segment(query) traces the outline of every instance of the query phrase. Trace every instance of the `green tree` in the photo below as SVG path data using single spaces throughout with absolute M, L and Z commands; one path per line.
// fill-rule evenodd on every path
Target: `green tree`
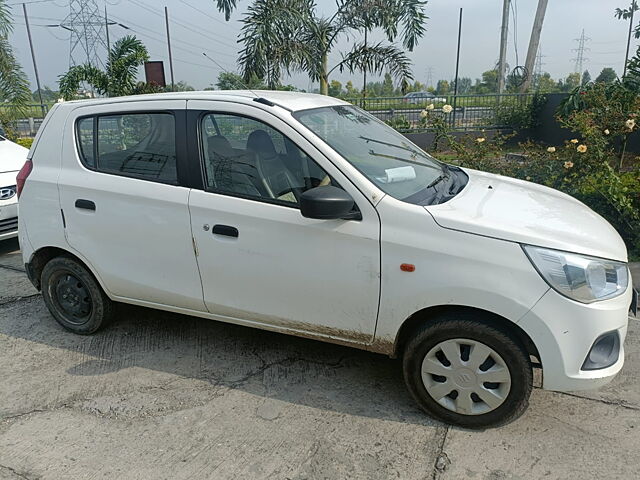
M 60 97 L 60 92 L 54 91 L 48 86 L 44 86 L 39 93 L 37 89 L 32 92 L 32 97 L 31 101 L 35 103 L 40 103 L 40 94 L 44 103 L 55 103 Z
M 10 105 L 10 107 L 3 110 L 0 116 L 0 125 L 10 134 L 12 130 L 12 123 L 22 112 L 24 108 L 31 100 L 31 94 L 28 80 L 25 74 L 15 56 L 9 40 L 9 37 L 13 29 L 10 7 L 6 5 L 5 0 L 0 0 L 0 102 Z
M 354 86 L 351 80 L 350 80 L 346 83 L 345 87 L 346 91 L 346 96 L 349 97 L 354 97 L 358 95 L 359 93 L 358 89 L 354 87 Z
M 175 83 L 173 91 L 181 92 L 190 91 L 194 91 L 195 89 L 185 81 L 180 81 L 176 83 Z M 169 86 L 169 91 L 171 91 L 171 89 Z
M 471 91 L 473 84 L 472 79 L 469 77 L 463 77 L 458 79 L 458 94 L 467 94 Z
M 342 91 L 342 83 L 336 80 L 332 80 L 329 85 L 329 89 L 328 94 L 333 97 L 337 97 L 341 95 Z
M 591 82 L 591 76 L 588 70 L 585 70 L 582 75 L 581 85 L 585 85 Z
M 549 93 L 557 91 L 557 83 L 551 77 L 549 73 L 545 72 L 537 79 L 536 86 L 536 90 L 541 93 Z
M 607 84 L 611 84 L 612 83 L 617 79 L 617 75 L 612 67 L 604 67 L 598 76 L 595 81 L 598 82 L 602 82 Z
M 566 78 L 564 82 L 564 87 L 565 91 L 570 91 L 574 89 L 580 85 L 581 81 L 581 75 L 578 73 L 570 73 Z
M 257 90 L 266 88 L 265 87 L 264 83 L 253 74 L 247 81 L 239 74 L 230 72 L 220 72 L 215 83 L 215 87 L 220 90 L 236 90 L 255 89 Z
M 253 74 L 265 79 L 269 88 L 277 85 L 283 72 L 300 71 L 307 73 L 312 81 L 320 81 L 320 93 L 328 95 L 330 74 L 336 70 L 353 72 L 364 70 L 379 74 L 386 69 L 395 78 L 411 78 L 410 61 L 403 51 L 392 44 L 356 42 L 349 51 L 342 53 L 340 62 L 329 67 L 329 54 L 334 51 L 339 39 L 364 29 L 381 28 L 390 43 L 401 37 L 404 48 L 411 51 L 424 33 L 424 2 L 420 0 L 337 0 L 336 10 L 329 18 L 319 15 L 314 0 L 255 0 L 244 17 L 240 40 L 243 45 L 239 60 L 244 79 Z
M 144 93 L 161 90 L 158 86 L 136 81 L 138 69 L 149 57 L 147 50 L 143 43 L 134 36 L 125 36 L 114 43 L 110 50 L 108 62 L 104 71 L 90 64 L 77 65 L 72 67 L 64 74 L 59 77 L 59 84 L 60 92 L 65 100 L 74 99 L 83 82 L 92 86 L 99 94 L 111 97 Z
M 482 73 L 482 78 L 481 82 L 477 83 L 475 89 L 476 89 L 476 93 L 480 94 L 493 93 L 497 92 L 498 78 L 498 71 L 494 69 L 493 70 L 489 70 Z
M 411 87 L 411 91 L 416 92 L 421 92 L 426 90 L 426 85 L 416 80 L 412 86 Z
M 384 76 L 382 88 L 382 94 L 386 96 L 392 96 L 394 93 L 394 89 L 393 80 L 390 74 L 387 72 Z
M 439 95 L 445 95 L 449 93 L 450 89 L 450 85 L 448 81 L 446 80 L 440 80 L 437 82 L 436 89 L 436 93 Z

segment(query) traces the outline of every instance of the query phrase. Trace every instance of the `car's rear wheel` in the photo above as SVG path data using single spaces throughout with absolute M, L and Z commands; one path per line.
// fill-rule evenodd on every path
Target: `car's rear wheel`
M 404 352 L 403 361 L 405 381 L 410 392 L 421 408 L 432 416 L 445 422 L 468 428 L 483 428 L 501 425 L 516 419 L 526 410 L 532 387 L 532 369 L 527 353 L 515 337 L 500 329 L 478 319 L 470 311 L 444 315 L 420 328 L 409 342 Z
M 54 318 L 65 328 L 77 334 L 90 334 L 95 332 L 111 320 L 112 302 L 105 294 L 93 276 L 82 264 L 71 258 L 62 256 L 51 259 L 44 267 L 41 276 L 41 282 L 44 301 Z

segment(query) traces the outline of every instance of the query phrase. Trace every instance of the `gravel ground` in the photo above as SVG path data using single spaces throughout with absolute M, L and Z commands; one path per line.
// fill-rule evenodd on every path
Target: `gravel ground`
M 139 479 L 248 478 L 300 479 L 379 478 L 422 479 L 637 478 L 640 443 L 640 321 L 631 319 L 625 369 L 610 385 L 600 391 L 564 394 L 534 390 L 528 412 L 519 420 L 503 428 L 476 432 L 445 426 L 419 412 L 403 386 L 400 362 L 368 352 L 231 325 L 133 307 L 119 307 L 116 323 L 90 338 L 75 336 L 62 330 L 48 313 L 40 297 L 25 278 L 16 242 L 4 242 L 0 249 L 0 479 Z

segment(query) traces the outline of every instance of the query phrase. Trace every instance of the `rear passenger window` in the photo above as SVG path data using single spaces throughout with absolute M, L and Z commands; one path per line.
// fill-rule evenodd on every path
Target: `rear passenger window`
M 79 146 L 84 163 L 88 166 L 102 172 L 135 177 L 167 183 L 177 184 L 175 133 L 175 121 L 173 115 L 168 113 L 134 113 L 130 114 L 108 115 L 97 116 L 95 124 L 92 118 L 83 118 L 78 123 Z M 93 145 L 94 136 L 87 133 L 87 128 L 97 128 L 97 145 Z

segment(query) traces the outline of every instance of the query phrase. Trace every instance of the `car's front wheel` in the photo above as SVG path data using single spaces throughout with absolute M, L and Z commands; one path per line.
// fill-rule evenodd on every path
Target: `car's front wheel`
M 408 389 L 421 408 L 432 416 L 445 422 L 468 428 L 483 428 L 501 425 L 517 418 L 526 410 L 532 387 L 532 370 L 528 355 L 517 340 L 506 332 L 476 318 L 471 311 L 444 315 L 422 326 L 408 343 L 403 356 L 404 375 Z
M 62 256 L 51 259 L 44 267 L 41 276 L 41 282 L 44 301 L 52 315 L 64 328 L 78 334 L 90 334 L 95 332 L 110 320 L 112 309 L 112 303 L 93 276 L 84 266 L 72 258 Z

